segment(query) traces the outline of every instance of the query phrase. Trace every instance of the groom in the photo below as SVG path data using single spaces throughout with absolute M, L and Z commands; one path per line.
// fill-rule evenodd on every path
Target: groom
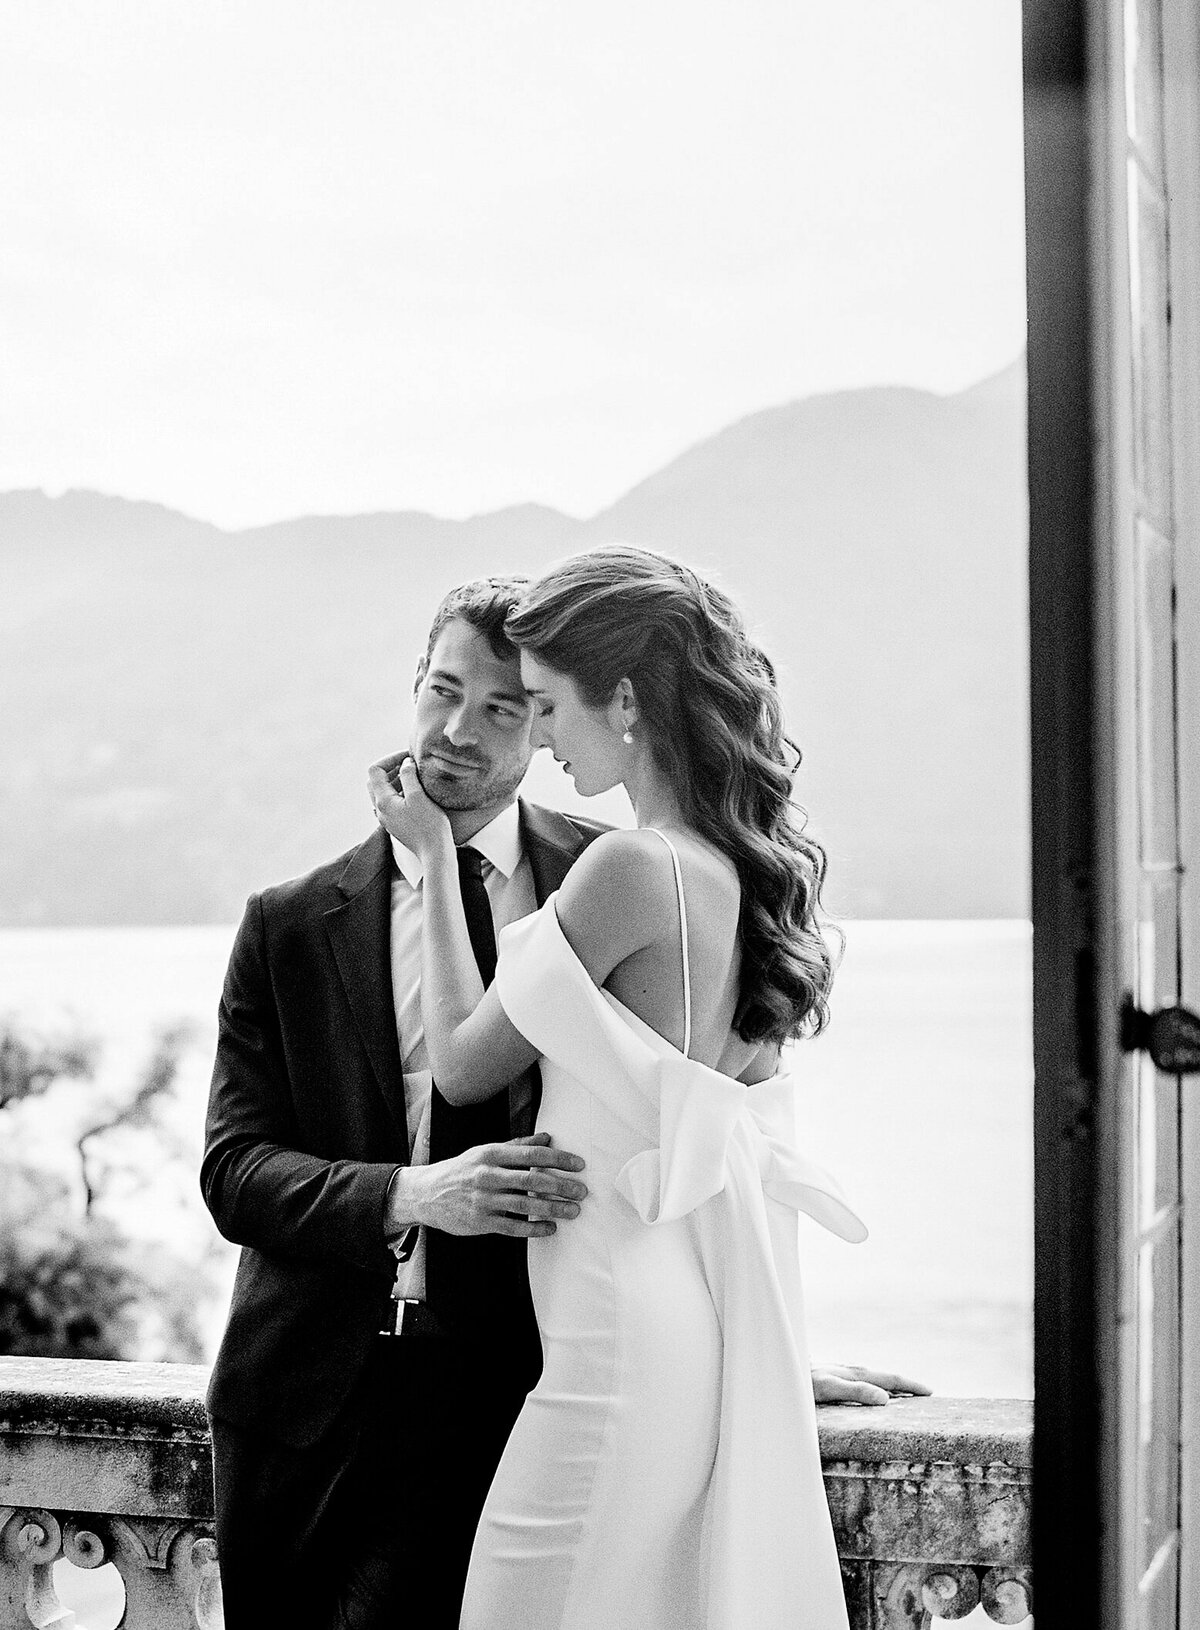
M 377 829 L 361 846 L 309 875 L 250 898 L 224 984 L 201 1184 L 220 1232 L 243 1246 L 227 1327 L 208 1391 L 226 1630 L 274 1622 L 315 1629 L 454 1630 L 478 1513 L 511 1425 L 541 1365 L 524 1264 L 524 1239 L 569 1224 L 587 1198 L 579 1158 L 531 1135 L 539 1086 L 535 1070 L 485 1105 L 454 1111 L 432 1087 L 420 1021 L 421 879 L 418 859 Z M 426 789 L 447 811 L 459 850 L 464 903 L 485 978 L 496 931 L 544 901 L 601 827 L 517 799 L 530 756 L 531 707 L 502 624 L 525 583 L 494 577 L 455 588 L 438 608 L 418 670 L 411 749 Z M 889 1391 L 925 1390 L 901 1378 L 853 1368 L 813 1372 L 817 1400 L 884 1403 Z
M 210 1386 L 218 1538 L 228 1630 L 269 1622 L 302 1626 L 454 1626 L 478 1513 L 509 1429 L 541 1363 L 525 1272 L 524 1241 L 576 1216 L 586 1193 L 579 1158 L 532 1136 L 538 1086 L 535 1071 L 486 1105 L 457 1111 L 435 1094 L 420 1019 L 421 881 L 417 858 L 377 830 L 361 846 L 309 875 L 251 898 L 235 943 L 223 995 L 201 1183 L 220 1232 L 243 1246 L 226 1333 Z M 438 609 L 418 671 L 411 748 L 427 790 L 447 811 L 463 860 L 464 900 L 489 937 L 538 906 L 601 827 L 517 800 L 530 757 L 531 706 L 502 625 L 524 582 L 496 577 L 454 589 Z

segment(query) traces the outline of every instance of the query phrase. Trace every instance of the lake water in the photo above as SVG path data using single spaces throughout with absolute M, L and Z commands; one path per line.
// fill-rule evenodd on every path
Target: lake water
M 815 1155 L 833 1169 L 872 1230 L 867 1243 L 851 1248 L 805 1222 L 804 1240 L 809 1323 L 816 1357 L 899 1369 L 927 1381 L 938 1392 L 970 1396 L 1032 1395 L 1032 1088 L 1029 924 L 1013 922 L 852 922 L 834 994 L 833 1021 L 824 1037 L 795 1049 L 802 1124 Z M 98 1099 L 120 1097 L 144 1065 L 160 1027 L 184 1020 L 193 1025 L 162 1135 L 124 1134 L 113 1145 L 125 1174 L 113 1183 L 111 1205 L 128 1229 L 214 1277 L 202 1314 L 210 1355 L 219 1333 L 235 1252 L 218 1239 L 199 1198 L 196 1177 L 218 999 L 233 928 L 0 930 L 0 1017 L 45 1034 L 77 1024 L 104 1046 L 97 1078 L 6 1114 L 0 1126 L 69 1178 L 76 1170 L 72 1132 L 94 1113 Z

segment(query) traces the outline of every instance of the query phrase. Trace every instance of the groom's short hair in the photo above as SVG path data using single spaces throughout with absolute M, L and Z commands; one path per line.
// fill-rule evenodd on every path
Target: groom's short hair
M 519 654 L 517 648 L 505 635 L 504 626 L 506 618 L 522 599 L 530 580 L 522 576 L 495 576 L 470 580 L 450 590 L 438 606 L 431 624 L 425 652 L 418 665 L 415 686 L 420 686 L 439 636 L 449 621 L 460 619 L 485 636 L 494 654 L 502 660 L 516 660 Z

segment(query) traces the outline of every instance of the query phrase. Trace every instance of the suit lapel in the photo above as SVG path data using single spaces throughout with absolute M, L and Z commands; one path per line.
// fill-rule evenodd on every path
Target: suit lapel
M 391 883 L 393 862 L 387 835 L 378 829 L 353 854 L 337 885 L 346 901 L 325 914 L 324 920 L 338 974 L 387 1112 L 409 1158 L 407 1118 L 391 981 Z M 566 818 L 557 812 L 521 801 L 519 809 L 523 842 L 530 861 L 538 905 L 560 887 L 572 864 L 589 840 Z
M 402 1144 L 406 1162 L 409 1157 L 407 1120 L 391 978 L 391 888 L 392 858 L 386 834 L 378 829 L 353 855 L 337 886 L 346 897 L 345 903 L 326 913 L 324 919 L 339 977 L 369 1059 L 381 1096 Z
M 561 886 L 571 866 L 588 841 L 568 819 L 558 812 L 527 803 L 521 800 L 519 806 L 523 843 L 530 860 L 538 905 L 543 904 L 547 897 Z

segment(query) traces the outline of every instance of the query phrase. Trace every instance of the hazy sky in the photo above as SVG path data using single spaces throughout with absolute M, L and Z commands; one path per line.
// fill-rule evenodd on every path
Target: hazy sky
M 954 391 L 1010 363 L 1024 345 L 1019 0 L 268 0 L 38 0 L 4 8 L 0 52 L 0 487 L 83 485 L 166 502 L 232 527 L 309 511 L 417 508 L 458 516 L 530 498 L 588 515 L 698 438 L 757 408 L 831 389 L 887 381 Z

